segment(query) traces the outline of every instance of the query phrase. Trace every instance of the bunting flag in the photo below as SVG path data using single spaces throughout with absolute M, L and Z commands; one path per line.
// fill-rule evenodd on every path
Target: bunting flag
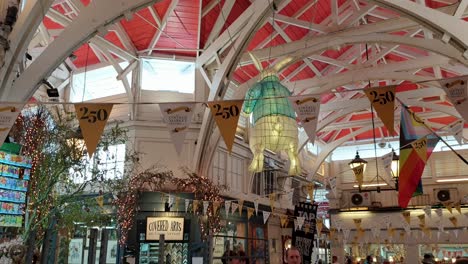
M 238 202 L 239 210 L 240 214 L 242 214 L 243 207 L 244 201 L 245 200 L 239 200 Z
M 444 203 L 444 205 L 451 215 L 452 213 L 453 215 L 453 203 L 451 202 L 448 202 Z
M 24 106 L 23 104 L 8 104 L 0 103 L 0 145 L 3 144 L 3 143 L 8 136 L 11 129 Z
M 337 181 L 336 183 L 337 179 L 335 175 L 334 177 L 329 177 L 328 180 L 331 190 L 334 196 L 334 197 L 338 197 L 337 194 Z
M 358 218 L 360 219 L 353 219 L 353 221 L 355 225 L 357 230 L 358 230 L 362 227 L 361 226 L 362 219 Z
M 380 227 L 376 226 L 375 226 L 371 228 L 371 232 L 374 238 L 376 238 L 380 237 Z
M 432 216 L 432 209 L 430 205 L 428 205 L 423 209 L 425 213 L 425 214 L 431 218 Z
M 387 183 L 388 184 L 392 184 L 393 182 L 392 166 L 391 168 L 393 157 L 393 151 L 391 152 L 386 154 L 380 158 L 382 162 L 384 169 L 384 174 L 383 178 Z
M 266 211 L 263 211 L 263 216 L 264 224 L 266 224 L 271 213 Z
M 271 193 L 270 195 L 269 193 L 269 198 L 271 210 L 273 212 L 275 207 L 276 195 L 275 193 Z
M 437 208 L 435 211 L 436 213 L 439 217 L 440 218 L 442 218 L 443 214 L 442 208 Z
M 411 141 L 411 145 L 416 152 L 422 161 L 423 160 L 425 164 L 427 160 L 427 137 L 425 136 L 421 138 L 412 142 Z
M 455 209 L 457 210 L 460 215 L 462 214 L 461 209 L 461 204 L 462 203 L 458 202 L 454 204 Z
M 258 202 L 256 199 L 254 202 L 254 206 L 256 215 L 258 215 Z
M 214 201 L 213 204 L 213 213 L 215 214 L 217 213 L 221 203 L 220 201 Z
M 394 125 L 395 96 L 396 86 L 387 86 L 385 87 L 379 87 L 364 89 L 366 95 L 370 101 L 377 114 L 384 124 L 391 136 L 395 134 Z
M 387 229 L 388 235 L 389 237 L 393 237 L 394 235 L 395 229 L 393 227 L 389 227 L 391 228 Z
M 450 222 L 455 226 L 453 227 L 458 227 L 458 219 L 454 216 L 453 216 L 449 218 Z
M 425 166 L 425 160 L 422 159 L 416 150 L 412 147 L 411 143 L 426 135 L 429 131 L 425 126 L 422 120 L 417 117 L 414 113 L 405 106 L 402 107 L 404 108 L 401 112 L 400 137 L 400 145 L 402 148 L 400 149 L 399 188 L 398 196 L 399 200 L 399 207 L 406 208 L 411 198 L 417 189 L 421 181 L 421 177 Z M 433 136 L 428 136 L 426 143 L 426 160 L 429 158 L 438 141 L 438 138 Z
M 300 230 L 299 229 L 297 222 L 297 219 L 295 219 L 293 220 L 294 224 L 294 231 Z
M 420 224 L 425 225 L 426 224 L 425 221 L 425 214 L 420 214 L 422 215 L 418 215 L 418 218 L 420 222 Z
M 229 153 L 231 153 L 232 147 L 235 137 L 236 131 L 241 109 L 242 108 L 243 100 L 234 100 L 230 101 L 224 101 L 208 102 L 208 105 L 211 110 L 213 116 L 220 132 L 222 136 Z
M 411 231 L 411 226 L 409 224 L 405 224 L 407 225 L 404 225 L 404 229 L 407 234 L 410 235 Z
M 438 229 L 440 232 L 444 232 L 444 226 L 443 221 L 439 220 L 441 221 L 438 221 Z
M 174 203 L 174 196 L 173 195 L 169 195 L 168 198 L 168 203 L 170 209 L 173 205 Z
M 343 237 L 344 241 L 348 241 L 349 240 L 350 230 L 348 229 L 343 229 Z
M 232 202 L 231 205 L 231 214 L 234 214 L 237 210 L 239 206 L 237 203 Z
M 401 231 L 399 235 L 400 235 L 400 240 L 403 241 L 404 241 L 405 237 L 405 235 L 406 233 L 402 231 Z
M 440 80 L 439 81 L 442 87 L 446 93 L 448 98 L 465 121 L 466 123 L 468 120 L 468 104 L 467 100 L 468 92 L 468 76 L 462 76 Z
M 450 125 L 449 128 L 451 133 L 454 137 L 460 146 L 461 145 L 463 144 L 463 130 L 464 124 L 463 120 L 457 120 L 454 124 Z
M 330 228 L 329 230 L 329 234 L 330 240 L 336 240 L 336 235 L 335 237 L 336 233 L 336 229 L 334 228 Z
M 457 238 L 458 238 L 459 233 L 459 229 L 453 229 L 453 233 L 456 239 Z
M 226 217 L 228 217 L 230 210 L 231 205 L 231 201 L 225 201 L 225 211 Z
M 177 153 L 180 157 L 186 134 L 191 123 L 194 111 L 195 103 L 191 102 L 186 102 L 184 103 L 160 103 L 159 105 L 161 113 L 163 118 L 163 122 L 166 124 L 170 134 L 170 136 L 175 147 Z
M 297 224 L 300 230 L 301 228 L 302 230 L 303 224 L 304 226 L 305 217 L 298 217 L 296 218 L 297 220 Z
M 288 216 L 286 215 L 280 215 L 280 223 L 281 227 L 286 228 L 288 224 Z
M 359 239 L 362 239 L 364 237 L 365 231 L 365 230 L 361 228 L 357 230 L 357 235 Z
M 308 183 L 306 187 L 307 189 L 308 194 L 311 201 L 315 200 L 314 199 L 314 183 Z
M 185 212 L 187 213 L 190 201 L 189 199 L 185 199 Z
M 317 218 L 316 221 L 316 230 L 319 237 L 321 234 L 321 233 L 323 226 L 323 219 L 321 218 Z
M 249 221 L 254 212 L 254 208 L 247 207 L 247 213 L 248 219 Z
M 100 195 L 95 198 L 97 203 L 100 208 L 103 208 L 104 202 L 104 197 L 101 195 Z
M 193 200 L 192 205 L 192 209 L 194 214 L 197 213 L 198 209 L 199 201 L 197 200 Z
M 405 220 L 408 224 L 411 224 L 410 211 L 404 211 L 406 212 L 402 212 L 402 215 Z
M 391 223 L 390 220 L 390 216 L 388 215 L 384 215 L 382 218 L 382 219 L 384 223 L 388 230 L 389 227 L 390 228 Z
M 364 168 L 364 164 L 363 166 L 362 164 L 358 166 L 353 168 L 353 171 L 359 186 L 361 187 L 363 182 L 363 176 Z
M 74 104 L 77 117 L 85 143 L 89 157 L 91 158 L 95 151 L 102 134 L 112 110 L 114 104 L 108 103 L 96 104 L 84 103 Z
M 207 215 L 207 211 L 210 203 L 209 201 L 203 201 L 203 214 L 206 215 Z
M 309 141 L 313 143 L 315 139 L 316 133 L 316 129 L 318 121 L 318 117 L 320 109 L 320 99 L 313 96 L 307 95 L 303 95 L 305 96 L 300 96 L 288 97 L 297 115 L 297 118 L 300 120 L 301 124 L 309 138 Z
M 304 231 L 306 234 L 310 232 L 310 224 L 305 224 Z

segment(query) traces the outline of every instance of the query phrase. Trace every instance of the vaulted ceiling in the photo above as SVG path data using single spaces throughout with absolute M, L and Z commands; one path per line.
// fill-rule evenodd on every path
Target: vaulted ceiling
M 140 57 L 159 57 L 192 58 L 210 90 L 207 100 L 223 100 L 243 97 L 259 75 L 247 51 L 257 56 L 266 68 L 286 56 L 294 57 L 293 63 L 280 72 L 280 80 L 295 94 L 320 94 L 322 103 L 321 114 L 316 142 L 327 147 L 329 153 L 339 144 L 369 140 L 374 135 L 378 138 L 391 136 L 379 120 L 375 119 L 375 130 L 372 129 L 370 105 L 362 90 L 369 86 L 397 85 L 397 97 L 410 106 L 431 126 L 446 135 L 448 125 L 461 118 L 449 102 L 439 84 L 434 80 L 468 74 L 468 20 L 467 0 L 280 0 L 159 0 L 57 0 L 40 1 L 28 0 L 23 12 L 29 19 L 20 16 L 11 36 L 13 45 L 2 71 L 2 100 L 24 100 L 33 94 L 43 78 L 50 78 L 61 88 L 68 86 L 70 70 L 112 64 L 121 77 L 133 70 Z M 218 143 L 219 135 L 207 111 L 204 118 L 196 156 L 202 166 L 202 152 Z M 26 48 L 35 60 L 24 65 L 17 64 Z M 130 101 L 135 103 L 131 83 L 124 84 Z M 124 70 L 117 64 L 121 60 L 128 61 L 130 66 Z M 301 134 L 301 146 L 307 142 L 307 136 Z

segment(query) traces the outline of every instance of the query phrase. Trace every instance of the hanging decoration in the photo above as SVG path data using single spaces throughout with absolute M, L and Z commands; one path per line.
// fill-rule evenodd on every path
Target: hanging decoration
M 358 181 L 358 186 L 361 187 L 363 183 L 363 179 L 364 165 L 360 165 L 358 166 L 353 168 L 353 170 L 357 183 Z
M 293 96 L 289 97 L 289 100 L 294 109 L 301 124 L 309 138 L 310 143 L 314 143 L 315 138 L 316 134 L 316 130 L 320 108 L 320 98 L 315 97 L 307 95 L 301 96 Z
M 449 125 L 449 128 L 451 133 L 454 137 L 458 143 L 459 145 L 463 145 L 463 128 L 464 124 L 463 120 L 458 120 L 453 123 L 454 124 Z
M 445 202 L 444 205 L 451 215 L 452 213 L 453 215 L 453 203 L 451 202 Z
M 234 214 L 237 210 L 239 207 L 239 205 L 238 204 L 233 202 L 232 204 L 231 202 L 231 214 Z
M 444 79 L 439 81 L 442 87 L 446 93 L 448 98 L 454 106 L 465 121 L 468 122 L 468 104 L 467 100 L 468 94 L 468 76 L 459 76 L 457 77 Z
M 250 131 L 249 144 L 254 157 L 249 167 L 249 171 L 254 172 L 259 172 L 263 171 L 264 161 L 264 153 L 265 148 L 275 152 L 283 150 L 287 152 L 290 162 L 289 175 L 301 175 L 301 168 L 298 157 L 298 129 L 295 112 L 288 98 L 291 94 L 288 88 L 282 85 L 276 73 L 289 63 L 293 59 L 289 57 L 279 62 L 272 67 L 264 70 L 260 61 L 255 56 L 251 55 L 255 65 L 261 73 L 260 81 L 250 88 L 246 94 L 243 111 L 247 115 L 253 114 L 253 125 Z
M 280 215 L 280 225 L 282 228 L 286 228 L 288 224 L 288 216 L 286 215 Z
M 452 223 L 454 227 L 458 227 L 458 221 L 457 217 L 453 216 L 449 218 L 450 222 Z
M 252 208 L 248 207 L 247 209 L 247 213 L 248 219 L 249 221 L 252 216 L 254 212 L 254 208 Z
M 114 104 L 108 103 L 97 104 L 85 103 L 74 104 L 76 113 L 85 143 L 90 159 L 95 151 L 104 129 L 110 116 Z
M 422 215 L 418 215 L 418 218 L 420 222 L 420 224 L 425 225 L 426 224 L 425 221 L 425 214 L 420 214 Z
M 404 211 L 406 212 L 402 212 L 402 215 L 405 220 L 408 224 L 411 224 L 411 220 L 410 215 L 411 214 L 410 211 Z
M 226 146 L 230 154 L 231 152 L 235 137 L 238 122 L 243 102 L 242 100 L 233 100 L 231 101 L 224 101 L 208 102 L 208 105 L 211 110 L 213 116 L 220 132 L 224 140 Z
M 226 200 L 225 203 L 225 214 L 227 218 L 229 215 L 231 205 L 231 201 Z
M 317 218 L 316 221 L 316 227 L 317 235 L 320 237 L 323 226 L 323 219 L 321 218 Z
M 384 124 L 387 129 L 391 135 L 395 135 L 394 124 L 395 98 L 396 86 L 386 86 L 384 87 L 379 87 L 364 89 L 366 95 L 370 101 L 374 109 L 376 110 L 377 114 Z
M 195 103 L 193 102 L 191 103 L 160 103 L 159 105 L 163 119 L 164 123 L 166 124 L 170 134 L 170 136 L 175 147 L 177 153 L 180 157 L 186 134 L 191 123 L 194 111 Z
M 268 217 L 269 219 L 271 213 L 267 211 L 263 211 L 263 216 L 264 224 L 266 224 L 268 220 Z
M 362 219 L 358 218 L 359 219 L 353 219 L 353 221 L 355 225 L 357 230 L 361 229 L 361 225 Z
M 424 210 L 425 214 L 431 218 L 432 218 L 432 207 L 430 205 L 426 205 L 428 206 L 425 206 L 423 210 Z

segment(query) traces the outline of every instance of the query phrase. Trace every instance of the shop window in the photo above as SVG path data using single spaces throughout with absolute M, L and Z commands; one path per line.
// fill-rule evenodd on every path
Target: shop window
M 107 66 L 79 73 L 72 73 L 70 101 L 75 102 L 87 101 L 114 95 L 126 93 L 122 81 L 116 79 L 117 73 L 113 66 Z M 128 66 L 128 62 L 123 62 L 119 64 L 122 69 L 126 68 Z M 131 71 L 126 77 L 131 84 L 132 76 Z
M 219 150 L 215 153 L 213 160 L 212 167 L 212 180 L 215 185 L 227 185 L 226 178 L 227 156 L 227 153 L 223 151 Z
M 280 173 L 276 170 L 266 170 L 259 173 L 255 173 L 252 185 L 252 189 L 251 192 L 258 195 L 262 196 L 270 194 L 275 192 L 276 191 L 277 183 L 277 179 Z
M 195 63 L 193 62 L 158 59 L 143 59 L 142 66 L 142 90 L 165 91 L 172 91 L 184 93 L 193 93 L 195 89 Z

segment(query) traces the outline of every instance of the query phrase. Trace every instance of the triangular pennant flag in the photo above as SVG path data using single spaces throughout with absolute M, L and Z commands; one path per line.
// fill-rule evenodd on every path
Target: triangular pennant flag
M 297 223 L 297 219 L 295 219 L 293 220 L 294 224 L 294 231 L 295 231 L 299 230 Z
M 193 200 L 192 205 L 192 209 L 194 214 L 197 213 L 198 209 L 199 201 L 197 200 Z
M 357 235 L 360 240 L 364 235 L 365 233 L 365 230 L 361 228 L 357 230 Z
M 425 164 L 427 161 L 427 137 L 425 136 L 421 138 L 412 142 L 411 141 L 411 145 L 414 149 L 418 155 L 424 162 Z
M 343 239 L 346 241 L 348 241 L 350 233 L 350 230 L 348 229 L 344 229 L 343 227 Z
M 174 196 L 170 195 L 169 194 L 168 199 L 169 208 L 171 208 L 174 203 Z
M 440 240 L 441 231 L 440 233 L 438 230 L 437 235 L 437 240 Z
M 461 204 L 462 203 L 458 202 L 454 204 L 455 209 L 457 210 L 459 214 L 463 214 L 461 212 Z
M 175 210 L 178 211 L 179 206 L 180 198 L 176 196 L 175 199 Z
M 281 227 L 286 228 L 288 223 L 288 216 L 286 215 L 280 215 L 280 221 Z
M 425 214 L 420 214 L 422 215 L 418 215 L 418 218 L 420 222 L 420 224 L 425 225 Z
M 374 238 L 378 238 L 380 235 L 380 227 L 374 226 L 376 227 L 372 227 L 371 230 L 372 234 Z
M 468 76 L 458 76 L 460 77 L 447 78 L 439 81 L 442 87 L 446 93 L 448 98 L 454 106 L 465 121 L 468 121 L 468 104 L 467 100 L 468 94 Z
M 3 143 L 8 136 L 11 129 L 24 106 L 24 104 L 8 104 L 0 103 L 0 145 L 3 144 Z
M 217 213 L 221 203 L 220 201 L 213 201 L 213 213 L 215 214 Z
M 338 232 L 341 232 L 342 228 L 342 220 L 335 220 L 334 222 L 334 226 L 335 226 Z
M 405 224 L 407 225 L 404 225 L 404 229 L 407 234 L 409 235 L 411 231 L 411 226 L 409 224 Z
M 337 179 L 335 175 L 334 177 L 330 177 L 329 176 L 328 181 L 330 185 L 331 190 L 335 198 L 336 196 L 337 198 Z
M 307 192 L 311 201 L 315 200 L 314 199 L 314 183 L 308 183 L 306 186 Z
M 239 211 L 241 215 L 242 213 L 243 207 L 244 201 L 245 200 L 238 200 Z
M 450 132 L 454 137 L 460 146 L 461 145 L 463 144 L 463 128 L 464 124 L 463 120 L 458 120 L 453 124 L 449 126 L 450 130 Z
M 443 213 L 442 208 L 437 208 L 435 211 L 437 215 L 441 218 L 443 215 Z
M 310 232 L 310 224 L 305 224 L 304 231 L 306 234 Z
M 272 194 L 269 194 L 270 207 L 271 207 L 272 212 L 273 212 L 275 207 L 276 195 L 275 193 L 270 193 Z
M 254 208 L 247 207 L 247 213 L 248 219 L 249 221 L 252 215 L 253 215 L 254 209 Z
M 362 186 L 363 182 L 363 179 L 364 165 L 362 164 L 358 166 L 353 168 L 353 171 L 359 186 Z
M 93 104 L 89 103 L 80 103 L 74 105 L 77 117 L 85 143 L 90 159 L 95 151 L 102 134 L 112 110 L 114 104 L 110 103 Z
M 389 227 L 391 228 L 387 229 L 388 235 L 389 237 L 393 237 L 394 235 L 394 231 L 396 230 L 392 227 Z
M 380 158 L 382 162 L 384 169 L 384 180 L 389 184 L 393 182 L 392 177 L 393 179 L 392 169 L 393 151 L 385 155 Z
M 452 209 L 453 211 L 453 203 L 451 202 L 448 202 L 444 203 L 444 204 L 446 208 L 450 213 L 451 214 L 453 214 Z
M 188 208 L 190 201 L 189 199 L 185 199 L 185 211 L 187 214 Z
M 399 235 L 400 235 L 400 239 L 402 242 L 405 238 L 406 233 L 402 231 L 401 231 Z
M 254 206 L 256 215 L 258 215 L 258 202 L 256 199 L 254 202 Z
M 243 100 L 232 100 L 230 101 L 223 101 L 209 102 L 208 105 L 210 108 L 213 116 L 227 148 L 230 154 L 234 142 L 236 131 L 241 109 L 242 108 Z
M 444 232 L 444 228 L 443 221 L 439 220 L 441 221 L 438 221 L 438 229 L 440 232 Z
M 231 205 L 231 201 L 225 201 L 225 211 L 226 217 L 228 216 L 230 211 Z
M 182 150 L 186 134 L 191 123 L 194 111 L 195 103 L 188 102 L 184 103 L 160 103 L 159 105 L 163 118 L 164 123 L 166 124 L 169 130 L 170 136 L 175 147 L 177 154 L 180 155 Z
M 391 135 L 395 135 L 394 124 L 394 114 L 395 96 L 396 86 L 388 86 L 384 87 L 380 87 L 364 89 L 366 95 L 370 101 L 377 114 L 384 124 L 387 129 Z
M 319 218 L 317 218 L 316 221 L 316 228 L 318 236 L 320 236 L 323 226 L 323 219 Z
M 237 210 L 239 206 L 237 203 L 232 202 L 231 205 L 231 214 L 234 214 Z
M 455 226 L 453 227 L 458 227 L 458 219 L 454 216 L 453 216 L 449 218 L 450 222 Z
M 206 215 L 207 215 L 207 212 L 209 205 L 210 202 L 208 201 L 203 201 L 203 214 Z
M 355 225 L 357 230 L 358 230 L 362 227 L 361 226 L 362 219 L 358 218 L 360 219 L 353 219 L 353 221 Z
M 453 233 L 456 239 L 457 238 L 458 238 L 459 233 L 459 229 L 453 229 Z
M 410 211 L 404 211 L 406 212 L 402 212 L 402 215 L 405 220 L 408 224 L 411 224 Z
M 320 108 L 320 99 L 313 96 L 307 95 L 302 96 L 293 96 L 288 98 L 290 101 L 297 115 L 297 118 L 300 120 L 301 124 L 309 138 L 309 141 L 313 143 L 315 139 L 316 134 L 316 130 Z
M 95 198 L 97 203 L 101 209 L 102 207 L 103 209 L 104 202 L 104 198 L 101 194 L 100 196 L 98 196 Z
M 390 221 L 390 217 L 389 215 L 385 215 L 382 217 L 383 221 L 383 222 L 387 228 L 387 229 L 389 228 L 391 223 Z
M 431 218 L 432 216 L 432 209 L 430 205 L 428 205 L 423 209 L 425 213 L 425 214 Z
M 303 217 L 297 217 L 297 224 L 300 230 L 301 228 L 302 230 L 302 228 L 304 224 L 305 218 Z
M 271 213 L 267 211 L 263 211 L 263 216 L 264 224 L 266 224 Z

